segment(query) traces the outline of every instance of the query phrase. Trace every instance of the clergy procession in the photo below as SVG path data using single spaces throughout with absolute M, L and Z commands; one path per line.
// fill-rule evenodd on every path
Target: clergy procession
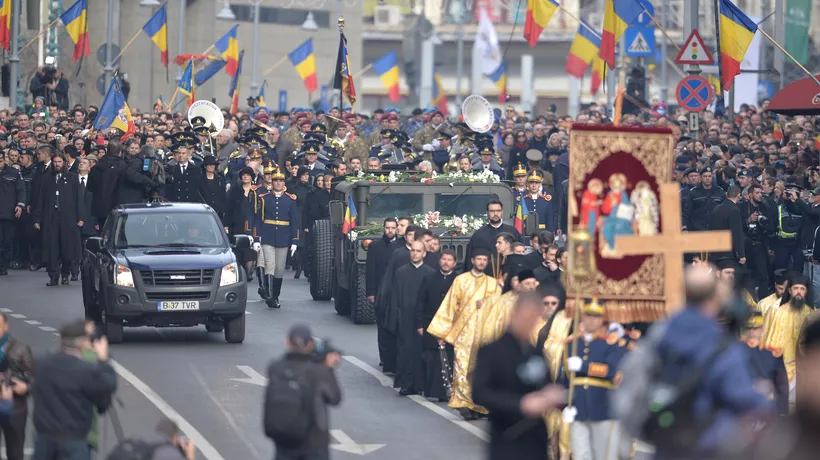
M 731 0 L 714 0 L 714 34 L 705 41 L 695 27 L 682 47 L 665 32 L 647 0 L 605 0 L 596 24 L 555 0 L 521 1 L 522 46 L 542 51 L 557 17 L 579 23 L 561 77 L 577 84 L 591 70 L 592 92 L 572 87 L 569 100 L 536 104 L 508 94 L 507 49 L 489 18 L 494 2 L 475 2 L 474 75 L 491 79 L 498 101 L 478 90 L 451 105 L 438 70 L 423 54 L 420 94 L 404 94 L 396 50 L 353 73 L 351 54 L 364 48 L 343 16 L 307 9 L 306 39 L 262 75 L 289 61 L 308 95 L 304 106 L 287 105 L 287 90 L 274 111 L 264 92 L 288 83 L 257 84 L 257 39 L 254 31 L 251 95 L 241 104 L 244 53 L 235 24 L 203 54 L 186 54 L 182 33 L 176 59 L 168 60 L 168 5 L 142 0 L 151 17 L 121 49 L 107 39 L 99 105 L 68 91 L 90 54 L 92 0 L 79 0 L 54 10 L 37 35 L 20 32 L 21 2 L 0 0 L 0 40 L 12 73 L 2 76 L 9 107 L 0 110 L 0 336 L 0 427 L 5 458 L 42 460 L 345 459 L 485 458 L 499 460 L 814 460 L 820 446 L 820 252 L 820 80 L 764 30 L 767 17 L 753 19 Z M 769 96 L 734 95 L 743 72 L 740 67 L 756 36 L 766 38 L 795 71 L 809 74 Z M 682 54 L 675 62 L 689 97 L 669 97 L 646 78 L 646 58 L 623 43 L 636 27 L 649 28 Z M 158 65 L 180 67 L 167 102 L 146 79 L 127 77 L 128 47 L 141 38 L 159 55 Z M 39 38 L 50 40 L 62 26 L 70 40 L 74 68 L 22 53 Z M 249 11 L 225 1 L 221 19 L 275 22 L 292 11 L 255 2 Z M 335 68 L 319 68 L 313 42 L 316 29 L 332 31 Z M 361 75 L 372 69 L 379 75 L 378 97 L 365 101 Z M 229 98 L 207 100 L 220 80 L 230 80 Z M 317 69 L 333 77 L 317 100 Z M 228 348 L 212 344 L 214 332 L 224 332 Z M 520 83 L 538 90 L 535 77 L 525 78 L 522 64 Z M 198 212 L 213 219 L 211 227 L 190 217 Z M 151 94 L 145 111 L 136 92 Z M 57 38 L 43 49 L 59 55 Z M 181 11 L 198 12 L 190 0 Z

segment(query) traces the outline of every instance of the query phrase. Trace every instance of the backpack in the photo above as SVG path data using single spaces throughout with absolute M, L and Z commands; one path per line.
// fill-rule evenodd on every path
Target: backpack
M 156 443 L 149 443 L 145 441 L 137 439 L 126 439 L 119 442 L 105 459 L 110 460 L 152 460 L 155 452 L 158 448 L 168 445 L 172 445 L 168 442 Z
M 700 381 L 715 361 L 731 344 L 732 338 L 728 334 L 723 336 L 718 346 L 702 365 L 688 373 L 685 378 L 669 381 L 663 375 L 663 359 L 658 352 L 658 347 L 666 331 L 666 323 L 654 325 L 640 345 L 624 359 L 620 370 L 625 377 L 610 401 L 613 414 L 622 421 L 622 426 L 634 437 L 652 444 L 663 446 L 665 450 L 683 455 L 694 450 L 703 433 L 711 426 L 717 410 L 713 407 L 711 412 L 702 418 L 695 418 L 692 410 L 698 396 Z
M 269 374 L 269 382 L 266 390 L 264 411 L 264 426 L 266 435 L 274 441 L 277 446 L 297 447 L 303 444 L 306 440 L 314 418 L 314 410 L 312 385 L 307 376 L 304 368 L 283 360 L 272 365 Z

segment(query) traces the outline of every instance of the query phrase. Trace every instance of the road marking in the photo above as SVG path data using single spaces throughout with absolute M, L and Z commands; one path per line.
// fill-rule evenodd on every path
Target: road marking
M 477 426 L 470 423 L 455 414 L 450 410 L 436 404 L 419 395 L 410 395 L 409 399 L 430 410 L 436 414 L 450 421 L 461 428 L 482 440 L 488 442 L 490 438 L 489 434 Z M 397 392 L 399 390 L 393 387 L 393 379 L 368 364 L 353 356 L 345 355 L 343 359 L 369 374 L 379 380 L 381 385 L 392 389 Z
M 25 320 L 24 322 L 30 325 L 32 325 L 36 326 L 41 324 L 43 324 L 38 321 L 34 320 Z
M 24 319 L 27 317 L 24 315 L 15 313 L 11 313 L 10 316 L 17 319 Z
M 230 380 L 240 382 L 247 383 L 259 386 L 267 386 L 268 379 L 262 375 L 250 366 L 240 365 L 235 366 L 243 373 L 248 377 L 244 378 L 233 378 Z
M 339 444 L 331 444 L 329 447 L 335 450 L 341 451 L 357 455 L 366 455 L 380 449 L 386 445 L 384 444 L 357 444 L 347 435 L 342 430 L 335 429 L 330 430 L 330 434 Z
M 55 328 L 48 326 L 41 326 L 38 328 L 46 332 L 55 332 L 56 330 Z
M 0 308 L 0 312 L 7 313 L 11 313 L 12 311 L 11 309 L 5 308 Z

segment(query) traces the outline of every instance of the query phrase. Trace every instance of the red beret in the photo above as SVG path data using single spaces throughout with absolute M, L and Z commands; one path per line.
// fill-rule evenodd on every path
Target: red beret
M 397 120 L 398 120 L 398 116 L 394 113 L 389 113 L 385 118 L 390 121 Z

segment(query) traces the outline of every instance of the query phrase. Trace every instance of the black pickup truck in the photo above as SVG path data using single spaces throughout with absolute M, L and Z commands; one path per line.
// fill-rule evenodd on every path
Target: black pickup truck
M 237 236 L 234 246 L 229 240 L 216 213 L 206 205 L 190 203 L 148 203 L 115 207 L 102 227 L 102 236 L 86 240 L 82 270 L 83 299 L 86 317 L 99 323 L 111 343 L 123 341 L 123 326 L 188 327 L 204 324 L 209 332 L 223 332 L 228 343 L 242 343 L 245 336 L 245 315 L 247 299 L 246 274 L 238 263 L 233 250 L 247 248 L 250 242 L 247 236 Z

